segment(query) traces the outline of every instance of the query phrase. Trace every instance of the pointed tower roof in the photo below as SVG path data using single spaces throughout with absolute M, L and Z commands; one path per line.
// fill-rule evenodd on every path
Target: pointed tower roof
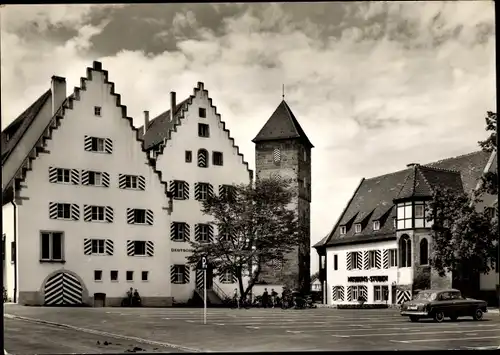
M 253 143 L 267 141 L 286 139 L 300 139 L 310 148 L 314 147 L 306 135 L 287 103 L 283 100 L 279 105 L 263 127 L 257 135 L 252 141 Z

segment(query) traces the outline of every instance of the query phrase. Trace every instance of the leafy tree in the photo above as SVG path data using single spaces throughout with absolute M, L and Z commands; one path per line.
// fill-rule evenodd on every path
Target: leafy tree
M 473 196 L 454 192 L 448 189 L 434 191 L 433 197 L 428 206 L 428 220 L 433 222 L 432 228 L 434 240 L 433 252 L 430 258 L 430 263 L 440 275 L 444 276 L 446 272 L 454 272 L 459 278 L 476 273 L 489 273 L 497 260 L 498 230 L 498 201 L 495 202 L 496 213 L 491 213 L 491 206 L 487 206 L 481 211 L 476 208 L 477 204 L 482 202 L 482 198 L 487 194 L 498 194 L 497 172 L 484 174 L 479 188 Z M 497 149 L 496 136 L 496 113 L 488 112 L 486 119 L 486 131 L 491 132 L 488 138 L 478 143 L 484 151 L 491 152 Z
M 434 244 L 430 259 L 430 263 L 440 275 L 444 276 L 446 272 L 453 272 L 457 275 L 469 275 L 475 273 L 488 273 L 491 269 L 492 263 L 496 258 L 496 243 L 499 239 L 495 228 L 495 224 L 489 215 L 483 211 L 477 211 L 469 196 L 464 193 L 460 194 L 447 189 L 434 191 L 433 199 L 428 203 L 428 208 L 431 212 L 428 216 L 428 220 L 433 222 L 432 228 Z
M 479 142 L 480 147 L 486 152 L 491 152 L 497 149 L 497 139 L 496 135 L 497 119 L 497 114 L 492 112 L 488 111 L 485 119 L 486 123 L 486 131 L 491 132 L 487 139 Z M 483 175 L 481 187 L 478 191 L 478 197 L 485 193 L 494 195 L 498 195 L 498 172 L 488 172 Z
M 212 217 L 210 224 L 217 228 L 214 241 L 210 243 L 191 241 L 190 243 L 194 251 L 188 258 L 188 262 L 193 265 L 197 264 L 203 255 L 207 255 L 208 260 L 214 271 L 214 277 L 229 271 L 237 278 L 240 294 L 242 298 L 246 297 L 258 280 L 261 273 L 263 264 L 274 262 L 282 262 L 285 254 L 291 251 L 300 244 L 303 234 L 296 215 L 293 210 L 288 208 L 292 200 L 293 196 L 288 182 L 278 177 L 272 177 L 265 179 L 259 179 L 253 184 L 232 186 L 221 196 L 213 196 L 204 201 L 202 209 L 205 214 Z M 249 276 L 249 282 L 245 289 L 243 282 L 244 276 Z

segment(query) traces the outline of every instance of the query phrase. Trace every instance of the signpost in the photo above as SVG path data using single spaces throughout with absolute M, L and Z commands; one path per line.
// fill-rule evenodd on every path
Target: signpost
M 201 266 L 203 270 L 204 284 L 204 310 L 203 323 L 206 324 L 207 302 L 207 282 L 206 278 L 207 262 L 207 258 L 206 256 L 202 256 L 201 261 Z

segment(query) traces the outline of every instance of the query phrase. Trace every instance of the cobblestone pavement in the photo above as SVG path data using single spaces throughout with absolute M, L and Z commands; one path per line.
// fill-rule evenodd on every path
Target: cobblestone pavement
M 440 324 L 425 320 L 415 323 L 410 323 L 407 317 L 401 317 L 396 310 L 340 310 L 327 308 L 306 310 L 256 309 L 244 310 L 208 309 L 207 325 L 202 324 L 203 310 L 190 308 L 67 308 L 25 307 L 8 304 L 5 308 L 6 317 L 17 316 L 62 324 L 65 331 L 81 332 L 82 337 L 91 336 L 92 341 L 100 339 L 114 342 L 141 347 L 148 351 L 175 352 L 244 351 L 371 350 L 440 350 L 484 348 L 491 349 L 500 347 L 500 315 L 487 313 L 483 321 L 476 322 L 467 317 L 454 322 L 447 320 Z M 20 342 L 11 328 L 15 322 L 31 323 L 34 328 L 33 320 L 6 319 L 5 347 L 9 353 L 16 354 L 16 343 Z M 73 352 L 66 347 L 50 353 L 82 352 L 77 343 Z M 102 347 L 91 349 L 84 352 L 103 352 Z M 43 343 L 45 337 L 41 336 L 30 341 Z M 37 324 L 38 327 L 54 327 L 54 324 Z M 26 327 L 26 334 L 38 331 Z M 45 341 L 50 342 L 51 334 Z

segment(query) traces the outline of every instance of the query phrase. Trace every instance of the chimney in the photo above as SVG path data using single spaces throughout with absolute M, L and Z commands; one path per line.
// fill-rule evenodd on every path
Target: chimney
M 421 164 L 415 163 L 410 163 L 406 165 L 408 167 L 406 168 L 416 167 L 420 165 Z
M 144 126 L 143 133 L 146 133 L 147 130 L 149 125 L 149 111 L 144 111 Z
M 170 121 L 173 122 L 174 122 L 175 115 L 176 101 L 176 94 L 175 92 L 171 92 L 170 95 L 171 102 L 170 117 Z
M 53 117 L 65 100 L 67 96 L 66 95 L 66 82 L 65 78 L 60 77 L 56 76 L 52 76 L 51 80 L 52 108 L 52 115 Z

